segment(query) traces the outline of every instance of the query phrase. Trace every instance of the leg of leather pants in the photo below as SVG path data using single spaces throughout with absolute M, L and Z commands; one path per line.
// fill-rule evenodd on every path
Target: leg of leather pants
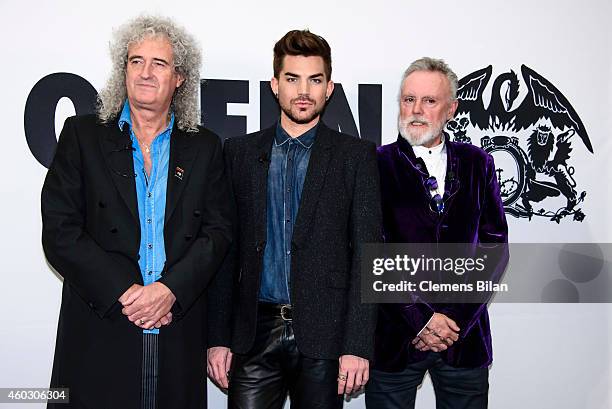
M 311 359 L 302 355 L 296 345 L 291 322 L 269 314 L 259 314 L 257 332 L 253 348 L 245 355 L 235 354 L 232 363 L 228 395 L 228 409 L 282 409 L 288 392 L 292 409 L 342 409 L 343 400 L 341 395 L 337 395 L 338 360 Z

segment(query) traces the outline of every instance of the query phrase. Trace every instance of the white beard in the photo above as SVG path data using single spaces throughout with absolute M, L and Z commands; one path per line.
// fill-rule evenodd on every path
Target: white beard
M 412 146 L 416 146 L 427 145 L 440 135 L 446 123 L 444 120 L 439 123 L 433 124 L 423 118 L 415 116 L 411 116 L 403 120 L 398 114 L 398 130 L 401 136 Z M 428 125 L 428 130 L 422 133 L 413 132 L 409 127 L 409 124 L 415 121 Z

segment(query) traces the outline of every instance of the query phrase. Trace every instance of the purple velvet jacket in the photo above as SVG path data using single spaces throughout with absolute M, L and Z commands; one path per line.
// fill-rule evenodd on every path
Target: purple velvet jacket
M 446 141 L 447 167 L 445 194 L 445 209 L 441 217 L 429 207 L 431 195 L 424 185 L 428 170 L 418 162 L 411 146 L 400 136 L 396 142 L 378 148 L 378 161 L 380 170 L 384 233 L 386 242 L 393 243 L 487 243 L 507 243 L 507 225 L 492 156 L 472 145 Z M 411 345 L 411 341 L 426 324 L 434 312 L 442 313 L 454 320 L 461 329 L 459 340 L 441 354 L 442 359 L 451 366 L 471 368 L 488 366 L 492 361 L 492 353 L 489 321 L 486 304 L 437 304 L 414 303 L 410 304 L 382 304 L 379 309 L 379 316 L 376 334 L 376 348 L 374 368 L 382 371 L 395 372 L 404 370 L 407 364 L 423 360 L 429 352 L 420 352 Z

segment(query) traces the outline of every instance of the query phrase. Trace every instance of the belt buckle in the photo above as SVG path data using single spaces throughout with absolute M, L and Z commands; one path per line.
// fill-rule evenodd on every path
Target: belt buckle
M 285 321 L 292 321 L 292 317 L 288 318 L 284 315 L 287 313 L 291 314 L 292 310 L 292 308 L 290 304 L 282 304 L 280 310 L 280 314 L 281 318 Z

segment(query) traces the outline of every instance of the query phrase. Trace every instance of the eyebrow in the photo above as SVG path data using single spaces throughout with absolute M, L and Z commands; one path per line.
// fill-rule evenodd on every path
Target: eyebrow
M 438 97 L 427 95 L 423 95 L 425 96 L 421 96 L 420 99 L 432 99 L 436 100 L 440 98 Z M 417 96 L 411 93 L 406 93 L 401 95 L 402 98 L 408 97 L 412 97 L 417 98 Z
M 144 59 L 144 57 L 139 55 L 133 55 L 128 58 L 128 61 L 131 61 L 135 59 Z M 153 58 L 153 61 L 162 62 L 168 65 L 170 65 L 171 64 L 167 61 L 161 58 Z
M 321 77 L 325 74 L 321 73 L 315 73 L 317 74 L 309 75 L 311 76 L 307 77 L 311 79 Z M 284 75 L 298 78 L 301 76 L 299 75 L 294 73 L 288 72 L 287 71 Z

